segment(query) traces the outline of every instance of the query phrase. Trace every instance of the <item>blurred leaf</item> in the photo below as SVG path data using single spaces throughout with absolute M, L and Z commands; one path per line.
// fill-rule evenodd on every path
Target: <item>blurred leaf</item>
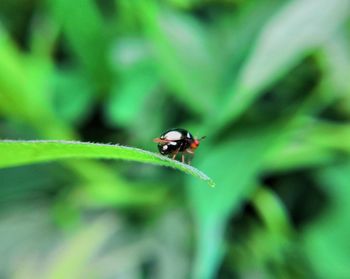
M 210 178 L 200 171 L 195 168 L 177 161 L 155 153 L 135 148 L 117 145 L 99 144 L 68 141 L 20 141 L 4 140 L 0 142 L 0 152 L 1 156 L 0 161 L 0 167 L 7 167 L 16 166 L 40 162 L 45 162 L 53 160 L 64 159 L 79 158 L 120 159 L 153 164 L 171 167 L 177 169 L 201 179 L 207 182 L 210 186 L 214 186 L 214 182 Z
M 310 225 L 305 232 L 303 239 L 306 250 L 312 264 L 317 272 L 318 278 L 346 278 L 350 277 L 350 270 L 348 264 L 348 260 L 350 256 L 349 244 L 350 226 L 348 220 L 350 220 L 350 163 L 343 164 L 332 167 L 327 167 L 320 171 L 317 176 L 319 183 L 329 197 L 330 206 L 326 210 L 325 214 L 313 224 Z
M 333 150 L 329 148 L 325 148 L 308 143 L 295 140 L 288 143 L 270 153 L 266 161 L 266 170 L 271 173 L 282 172 L 313 167 L 317 167 L 328 164 L 335 161 L 337 157 Z
M 236 78 L 237 73 L 247 57 L 251 52 L 255 45 L 255 41 L 261 30 L 268 19 L 282 6 L 283 2 L 278 0 L 267 0 L 263 1 L 255 0 L 247 1 L 245 5 L 241 5 L 235 10 L 228 10 L 225 14 L 221 14 L 212 22 L 213 26 L 210 26 L 210 42 L 215 48 L 215 55 L 216 59 L 220 59 L 219 62 L 221 66 L 221 74 L 224 79 L 227 86 L 232 84 L 232 80 Z
M 138 0 L 138 8 L 144 24 L 145 31 L 149 38 L 153 47 L 161 75 L 176 96 L 181 102 L 194 111 L 202 114 L 207 112 L 212 109 L 216 102 L 215 96 L 217 89 L 218 76 L 217 65 L 215 62 L 214 55 L 209 46 L 209 38 L 200 22 L 187 15 L 176 12 L 166 8 L 153 2 L 144 3 Z
M 32 258 L 36 256 L 38 252 L 46 249 L 55 238 L 54 227 L 47 207 L 42 200 L 40 202 L 33 204 L 24 201 L 12 207 L 3 208 L 0 212 L 0 265 L 1 275 L 10 278 L 9 273 L 9 269 L 19 269 L 18 258 L 19 257 L 30 254 Z
M 324 125 L 314 119 L 301 115 L 301 116 L 286 134 L 280 144 L 273 149 L 266 158 L 265 168 L 268 173 L 279 172 L 284 172 L 299 169 L 303 169 L 322 166 L 335 162 L 339 154 L 335 153 L 332 147 L 330 146 L 315 144 L 318 138 L 327 137 L 329 131 L 316 132 Z M 311 96 L 309 100 L 313 100 Z M 316 94 L 312 96 L 318 96 Z
M 291 224 L 288 215 L 287 210 L 283 203 L 277 195 L 272 191 L 266 187 L 261 186 L 257 190 L 252 198 L 252 202 L 257 211 L 260 216 L 266 227 L 270 232 L 275 233 L 279 235 L 284 235 L 286 236 L 291 233 Z
M 91 261 L 98 251 L 114 231 L 111 226 L 112 222 L 106 219 L 104 220 L 100 220 L 92 224 L 87 228 L 83 230 L 58 250 L 49 267 L 48 268 L 47 275 L 43 278 L 52 279 L 67 279 L 86 278 L 86 271 L 92 263 Z
M 345 32 L 338 32 L 335 37 L 331 40 L 326 41 L 323 47 L 323 60 L 324 64 L 323 65 L 327 80 L 331 85 L 332 90 L 332 95 L 347 95 L 350 91 L 350 84 L 348 80 L 348 75 L 346 74 L 350 72 L 350 56 L 349 52 L 350 48 L 350 44 L 345 36 Z
M 148 68 L 154 72 L 156 63 L 151 55 L 151 48 L 146 39 L 136 36 L 130 36 L 128 37 L 119 37 L 117 41 L 113 45 L 112 52 L 112 56 L 113 68 L 117 71 L 123 76 L 131 75 L 139 70 L 139 69 Z
M 4 115 L 11 119 L 19 120 L 28 124 L 47 137 L 69 139 L 73 137 L 72 132 L 64 123 L 55 117 L 51 100 L 51 94 L 48 94 L 49 90 L 49 82 L 51 79 L 52 71 L 50 63 L 46 60 L 40 60 L 30 56 L 23 56 L 0 26 L 0 60 L 2 61 L 0 64 L 0 112 Z
M 154 275 L 150 277 L 157 279 L 188 279 L 190 270 L 191 256 L 188 252 L 188 244 L 192 236 L 187 217 L 182 210 L 181 208 L 167 212 L 163 215 L 157 223 L 158 223 L 154 231 L 152 231 L 152 237 L 154 240 L 155 247 L 151 248 L 154 250 L 156 259 L 159 264 Z
M 133 75 L 133 77 L 122 81 L 119 84 L 119 86 L 114 88 L 110 99 L 107 101 L 106 105 L 107 111 L 106 109 L 107 118 L 111 124 L 119 125 L 124 127 L 133 123 L 138 116 L 143 106 L 151 92 L 155 89 L 158 84 L 158 79 L 152 73 L 146 72 L 141 72 L 137 75 Z
M 198 5 L 200 1 L 198 0 L 169 0 L 165 1 L 177 8 L 184 8 L 182 9 L 191 8 L 193 6 Z
M 264 160 L 269 146 L 273 146 L 276 138 L 275 135 L 277 127 L 271 128 L 236 134 L 234 138 L 228 142 L 211 148 L 203 146 L 202 151 L 207 156 L 200 161 L 199 166 L 208 172 L 215 180 L 218 185 L 214 192 L 209 189 L 203 189 L 200 192 L 196 180 L 190 180 L 190 184 L 188 188 L 189 195 L 197 224 L 197 231 L 198 235 L 197 246 L 197 254 L 195 269 L 195 278 L 207 279 L 208 278 L 213 278 L 222 257 L 223 239 L 225 226 L 230 214 L 238 210 L 243 202 L 252 192 L 256 185 L 255 180 L 259 170 Z
M 28 87 L 30 81 L 27 74 L 31 74 L 27 67 L 25 58 L 18 50 L 8 36 L 4 29 L 2 29 L 0 25 L 0 60 L 2 61 L 0 65 L 0 107 L 3 112 L 14 117 L 25 117 L 29 119 L 41 115 L 41 116 L 47 114 L 43 110 L 41 106 L 44 100 L 40 100 L 39 98 L 44 96 L 41 91 L 32 92 Z M 32 113 L 33 108 L 36 113 Z M 25 104 L 31 104 L 28 106 Z
M 264 91 L 262 90 L 280 78 L 284 75 L 314 49 L 321 46 L 326 40 L 330 39 L 337 29 L 344 23 L 346 18 L 349 14 L 350 8 L 348 0 L 311 0 L 309 1 L 297 0 L 288 3 L 265 27 L 261 34 L 254 51 L 248 59 L 240 72 L 238 80 L 234 81 L 233 85 L 229 91 L 228 97 L 224 102 L 222 113 L 219 116 L 221 122 L 225 123 L 236 118 L 247 109 L 247 107 Z
M 39 11 L 35 16 L 34 14 L 31 28 L 30 47 L 31 54 L 35 56 L 39 59 L 45 59 L 51 60 L 58 40 L 59 28 L 56 23 L 52 20 L 52 18 L 45 14 Z
M 305 142 L 311 143 L 315 146 L 326 148 L 331 148 L 335 150 L 341 151 L 349 154 L 350 150 L 350 125 L 346 124 L 334 123 L 326 121 L 319 121 L 315 120 L 314 124 L 308 129 L 305 138 Z
M 110 85 L 111 79 L 111 68 L 109 64 L 108 39 L 105 25 L 97 7 L 95 2 L 90 0 L 77 0 L 74 3 L 68 0 L 51 0 L 50 2 L 54 16 L 61 25 L 66 36 L 75 54 L 78 58 L 91 79 L 97 85 L 97 89 L 105 89 Z
M 55 106 L 58 117 L 68 123 L 73 124 L 80 124 L 89 114 L 93 105 L 95 98 L 93 88 L 91 88 L 91 84 L 79 73 L 71 71 L 58 71 L 55 76 L 55 87 L 53 99 L 53 102 Z
M 106 101 L 106 113 L 107 121 L 111 124 L 124 127 L 135 124 L 135 123 L 140 117 L 141 113 L 146 101 L 147 101 L 160 83 L 159 75 L 156 70 L 155 63 L 151 56 L 149 47 L 145 42 L 145 41 L 138 38 L 125 38 L 119 40 L 117 45 L 114 48 L 114 64 L 120 75 L 118 81 L 113 88 L 109 98 Z
M 12 205 L 12 206 L 21 204 L 29 200 L 35 200 L 39 198 L 45 199 L 49 194 L 49 193 L 55 189 L 56 183 L 63 183 L 67 181 L 58 179 L 53 166 L 49 164 L 39 166 L 35 165 L 13 169 L 14 168 L 0 169 L 0 207 Z M 62 178 L 64 177 L 64 171 L 61 170 Z
M 322 51 L 319 56 L 321 61 L 321 64 L 324 75 L 322 86 L 320 88 L 320 101 L 318 106 L 322 108 L 328 106 L 335 101 L 339 101 L 337 109 L 340 114 L 350 115 L 350 85 L 347 73 L 350 73 L 350 43 L 344 30 L 340 30 L 333 39 L 324 43 Z

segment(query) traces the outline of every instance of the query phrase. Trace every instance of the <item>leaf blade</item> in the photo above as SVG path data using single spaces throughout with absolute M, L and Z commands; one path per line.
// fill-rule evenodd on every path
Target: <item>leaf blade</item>
M 193 167 L 152 152 L 136 148 L 118 145 L 82 142 L 74 141 L 52 140 L 23 141 L 9 140 L 2 140 L 0 143 L 0 167 L 10 167 L 61 159 L 80 158 L 111 159 L 119 159 L 165 166 L 180 170 L 195 177 L 199 178 L 205 181 L 211 186 L 215 184 L 206 174 Z
M 273 18 L 268 22 L 262 31 L 256 43 L 255 49 L 245 62 L 240 71 L 236 80 L 234 80 L 228 91 L 227 100 L 224 101 L 224 107 L 218 121 L 226 124 L 230 121 L 235 120 L 254 103 L 266 88 L 288 73 L 288 72 L 314 50 L 320 47 L 334 36 L 339 28 L 343 25 L 347 17 L 349 8 L 349 2 L 345 0 L 324 0 L 320 1 L 316 0 L 306 1 L 298 0 L 289 3 Z M 296 39 L 290 40 L 291 37 Z

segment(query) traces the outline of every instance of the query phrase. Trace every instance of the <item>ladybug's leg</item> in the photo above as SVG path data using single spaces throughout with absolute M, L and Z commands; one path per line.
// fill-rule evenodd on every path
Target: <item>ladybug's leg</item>
M 194 151 L 190 149 L 186 149 L 185 152 L 191 155 L 191 157 L 188 161 L 187 164 L 190 165 L 191 165 L 191 162 L 194 156 Z
M 185 160 L 183 148 L 184 143 L 182 142 L 179 147 L 177 151 L 178 152 L 176 153 L 181 152 L 181 162 L 184 163 L 185 163 Z
M 185 156 L 183 152 L 181 158 L 182 156 L 182 163 L 185 163 Z
M 178 149 L 172 154 L 172 158 L 174 161 L 179 151 L 179 149 Z

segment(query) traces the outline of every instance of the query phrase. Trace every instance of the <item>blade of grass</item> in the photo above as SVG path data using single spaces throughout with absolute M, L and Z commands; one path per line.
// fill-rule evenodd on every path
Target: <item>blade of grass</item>
M 145 33 L 153 48 L 160 72 L 168 86 L 173 89 L 172 94 L 192 110 L 197 113 L 202 114 L 212 109 L 216 101 L 215 96 L 219 78 L 216 64 L 208 36 L 200 22 L 191 16 L 168 9 L 164 6 L 151 2 L 136 1 L 135 8 L 140 10 L 139 15 L 143 23 Z
M 87 0 L 81 0 L 73 2 L 65 0 L 61 0 L 57 1 L 48 1 L 52 10 L 52 15 L 62 27 L 64 33 L 71 47 L 83 68 L 83 69 L 87 71 L 92 81 L 94 81 L 98 89 L 110 86 L 112 74 L 108 60 L 108 47 L 109 39 L 106 31 L 107 27 L 94 1 Z
M 350 163 L 348 159 L 345 163 L 326 167 L 322 169 L 316 174 L 316 178 L 321 188 L 328 195 L 328 204 L 322 217 L 317 219 L 313 224 L 311 224 L 304 230 L 302 242 L 306 253 L 310 262 L 315 269 L 317 278 L 349 278 L 350 272 L 348 265 L 348 260 L 350 255 L 349 244 L 350 225 L 347 221 L 350 217 L 350 204 L 349 200 L 350 194 Z
M 47 61 L 38 60 L 33 56 L 24 56 L 12 41 L 4 29 L 0 27 L 0 113 L 8 118 L 22 121 L 28 124 L 41 133 L 44 137 L 61 138 L 73 138 L 74 134 L 61 120 L 55 117 L 52 105 L 47 82 L 52 77 L 51 64 Z
M 292 142 L 293 143 L 286 144 L 279 148 L 269 154 L 265 163 L 265 167 L 267 172 L 282 172 L 301 169 L 311 168 L 318 167 L 324 165 L 331 164 L 329 163 L 334 162 L 337 157 L 337 153 L 329 148 L 320 147 L 313 144 L 308 143 L 304 143 Z
M 247 60 L 241 70 L 238 79 L 234 81 L 229 91 L 221 113 L 218 117 L 220 122 L 224 125 L 233 119 L 237 119 L 258 97 L 263 91 L 267 87 L 287 73 L 289 70 L 316 48 L 322 46 L 324 42 L 333 36 L 337 30 L 345 21 L 349 12 L 349 2 L 345 0 L 317 0 L 305 1 L 299 0 L 290 2 L 267 24 L 256 43 L 255 50 Z M 214 121 L 216 127 L 218 121 Z
M 58 248 L 56 253 L 52 258 L 45 277 L 51 279 L 76 278 L 82 278 L 88 267 L 98 252 L 108 240 L 115 230 L 111 224 L 113 222 L 107 218 L 98 220 L 91 224 L 86 228 L 77 233 L 74 237 Z
M 251 200 L 253 205 L 267 229 L 271 232 L 283 236 L 288 236 L 292 233 L 292 229 L 290 219 L 286 207 L 276 193 L 264 186 L 260 186 L 254 194 Z
M 251 194 L 255 187 L 255 180 L 264 161 L 267 151 L 277 140 L 275 134 L 277 127 L 270 127 L 269 129 L 265 129 L 237 134 L 233 140 L 223 144 L 209 147 L 203 145 L 202 153 L 208 155 L 201 161 L 199 161 L 200 166 L 213 176 L 215 180 L 220 186 L 214 192 L 204 188 L 202 192 L 198 190 L 198 182 L 192 179 L 189 182 L 188 193 L 197 227 L 197 249 L 193 273 L 193 278 L 203 279 L 213 278 L 218 269 L 224 253 L 224 236 L 225 228 L 231 214 L 238 211 L 242 204 Z
M 70 141 L 47 141 L 43 140 L 35 141 L 22 141 L 4 140 L 0 142 L 0 167 L 7 167 L 24 165 L 34 163 L 63 159 L 81 158 L 112 159 L 119 159 L 160 165 L 174 168 L 201 179 L 207 182 L 210 186 L 214 186 L 214 182 L 204 173 L 193 167 L 155 153 L 136 148 L 116 145 L 89 143 Z
M 223 256 L 225 227 L 231 215 L 237 213 L 244 201 L 249 198 L 256 186 L 255 183 L 258 176 L 264 169 L 267 156 L 278 146 L 286 140 L 285 136 L 290 134 L 290 130 L 294 127 L 297 121 L 309 110 L 314 98 L 314 93 L 304 99 L 294 111 L 288 113 L 284 118 L 277 120 L 270 126 L 266 126 L 260 129 L 255 128 L 245 132 L 236 133 L 234 139 L 225 143 L 220 145 L 212 146 L 212 150 L 206 150 L 206 159 L 201 162 L 201 168 L 211 175 L 220 186 L 215 192 L 210 193 L 205 189 L 198 191 L 198 187 L 193 187 L 198 183 L 192 179 L 188 188 L 193 210 L 194 217 L 198 227 L 197 253 L 195 261 L 194 278 L 213 278 L 218 269 Z

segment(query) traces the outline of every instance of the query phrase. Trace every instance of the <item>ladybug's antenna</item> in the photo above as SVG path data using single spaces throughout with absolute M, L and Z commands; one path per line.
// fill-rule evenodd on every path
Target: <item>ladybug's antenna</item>
M 202 136 L 202 137 L 198 139 L 200 141 L 206 138 L 206 136 Z

